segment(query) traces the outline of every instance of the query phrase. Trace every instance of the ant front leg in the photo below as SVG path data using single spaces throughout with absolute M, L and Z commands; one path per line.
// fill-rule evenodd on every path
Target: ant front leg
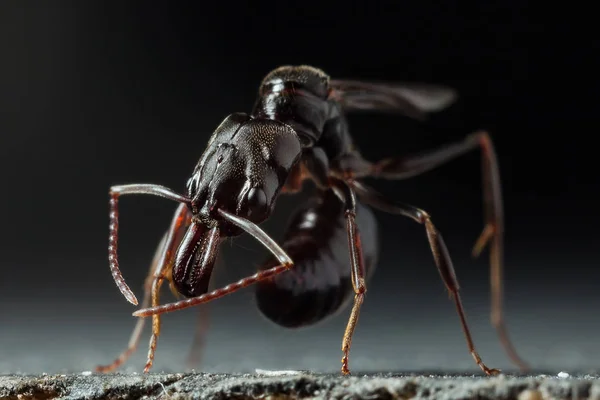
M 191 221 L 191 213 L 185 204 L 180 204 L 177 209 L 172 220 L 170 228 L 163 237 L 158 247 L 151 265 L 150 271 L 144 285 L 144 299 L 142 303 L 142 308 L 149 307 L 152 299 L 152 304 L 158 304 L 158 291 L 160 287 L 157 281 L 162 280 L 165 276 L 168 277 L 170 268 L 172 268 L 174 253 Z M 112 364 L 104 366 L 99 366 L 95 369 L 99 372 L 109 372 L 117 368 L 125 362 L 133 353 L 136 349 L 139 342 L 144 325 L 144 319 L 138 320 L 130 339 L 128 347 Z M 158 336 L 160 333 L 160 315 L 153 317 L 153 331 L 150 343 L 150 349 L 146 366 L 148 369 L 152 362 Z M 110 216 L 117 215 L 115 208 Z
M 114 280 L 117 286 L 126 299 L 134 305 L 138 305 L 138 300 L 124 280 L 119 267 L 118 256 L 118 242 L 119 220 L 118 201 L 120 196 L 136 194 L 144 194 L 157 196 L 176 201 L 185 204 L 190 204 L 190 200 L 184 196 L 180 195 L 168 188 L 160 185 L 150 184 L 133 184 L 129 185 L 114 186 L 110 188 L 110 220 L 109 243 L 109 257 L 110 269 Z
M 152 296 L 153 282 L 172 266 L 174 251 L 179 244 L 184 233 L 191 220 L 191 214 L 185 204 L 181 204 L 176 211 L 171 224 L 170 230 L 165 233 L 157 248 L 153 258 L 149 273 L 144 284 L 144 299 L 142 302 L 142 308 L 149 307 Z M 110 365 L 101 365 L 96 367 L 96 372 L 110 372 L 116 369 L 126 362 L 129 357 L 135 352 L 139 343 L 144 328 L 145 320 L 137 321 L 127 347 Z M 153 336 L 157 337 L 160 332 L 160 320 L 158 326 L 158 331 L 153 330 Z
M 154 316 L 166 313 L 180 310 L 204 304 L 230 294 L 261 281 L 269 279 L 294 267 L 294 262 L 286 252 L 265 232 L 257 225 L 249 220 L 235 215 L 221 209 L 217 211 L 226 221 L 240 228 L 258 241 L 278 259 L 280 265 L 256 273 L 226 286 L 198 296 L 158 306 L 137 310 L 132 315 L 138 317 L 143 317 Z
M 192 202 L 187 197 L 183 196 L 164 186 L 152 184 L 133 184 L 110 187 L 110 219 L 109 252 L 110 269 L 117 286 L 126 299 L 134 305 L 138 304 L 137 299 L 126 283 L 120 271 L 117 254 L 119 222 L 118 200 L 121 195 L 144 194 L 158 196 L 181 203 L 177 210 L 167 236 L 160 260 L 153 276 L 150 291 L 151 302 L 153 306 L 158 305 L 160 285 L 172 267 L 174 251 L 181 240 L 182 235 L 185 231 L 184 226 L 190 224 L 191 214 L 187 206 Z M 148 372 L 152 364 L 157 341 L 160 331 L 160 320 L 157 316 L 153 316 L 153 327 L 147 364 L 143 372 Z
M 96 366 L 96 372 L 105 373 L 111 372 L 123 365 L 137 349 L 145 323 L 145 319 L 139 319 L 136 324 L 132 333 L 127 347 L 111 364 L 105 365 Z M 167 235 L 165 233 L 158 247 L 153 260 L 147 277 L 144 284 L 144 297 L 140 307 L 145 308 L 150 306 L 150 296 L 152 280 L 154 275 L 154 272 L 157 268 L 165 246 Z
M 434 225 L 428 213 L 420 209 L 404 204 L 393 204 L 372 189 L 361 183 L 354 181 L 351 184 L 356 192 L 364 202 L 385 212 L 402 215 L 408 217 L 425 226 L 427 236 L 438 270 L 445 285 L 453 298 L 467 343 L 468 348 L 478 366 L 488 375 L 495 375 L 501 372 L 499 370 L 488 368 L 483 362 L 476 349 L 469 329 L 459 293 L 460 288 L 450 256 L 441 234 Z
M 173 219 L 171 226 L 168 232 L 160 263 L 155 270 L 151 282 L 151 305 L 154 307 L 159 305 L 159 301 L 160 289 L 163 281 L 166 277 L 171 282 L 171 271 L 173 266 L 175 255 L 175 251 L 181 242 L 184 235 L 191 223 L 192 215 L 186 204 L 181 204 L 178 208 Z M 161 319 L 159 315 L 154 315 L 152 319 L 152 334 L 150 340 L 147 361 L 144 370 L 146 374 L 152 366 L 157 345 L 157 341 L 160 334 Z
M 366 290 L 364 260 L 363 256 L 359 229 L 356 223 L 356 197 L 354 192 L 350 186 L 345 182 L 332 179 L 332 185 L 335 192 L 345 204 L 345 214 L 351 265 L 351 280 L 355 294 L 353 306 L 351 312 L 343 338 L 342 347 L 343 356 L 342 361 L 342 373 L 345 375 L 351 374 L 348 367 L 349 361 L 349 353 L 353 334 L 357 324 L 361 307 L 363 303 Z

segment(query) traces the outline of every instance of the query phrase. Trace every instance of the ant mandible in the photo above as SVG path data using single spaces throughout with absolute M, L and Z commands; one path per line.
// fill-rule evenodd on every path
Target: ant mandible
M 490 243 L 492 303 L 491 319 L 510 358 L 522 369 L 528 369 L 509 341 L 502 314 L 503 224 L 501 186 L 495 152 L 489 135 L 482 131 L 471 134 L 463 140 L 420 155 L 369 162 L 354 148 L 345 113 L 362 110 L 397 113 L 419 119 L 449 106 L 457 95 L 447 87 L 422 84 L 392 84 L 332 79 L 321 70 L 310 66 L 281 66 L 264 77 L 252 114 L 235 113 L 228 116 L 215 131 L 187 183 L 187 194 L 180 194 L 161 185 L 137 184 L 110 187 L 109 266 L 117 286 L 129 302 L 137 306 L 138 301 L 121 274 L 117 257 L 118 223 L 118 200 L 121 195 L 144 194 L 160 196 L 180 203 L 169 228 L 158 247 L 145 286 L 142 308 L 132 314 L 138 317 L 152 316 L 152 332 L 145 372 L 151 368 L 160 331 L 160 314 L 203 304 L 255 283 L 258 306 L 264 315 L 281 326 L 292 327 L 311 325 L 335 314 L 353 299 L 353 305 L 342 343 L 342 373 L 349 374 L 349 353 L 353 334 L 369 280 L 378 258 L 377 222 L 367 205 L 388 213 L 403 215 L 423 225 L 440 275 L 455 304 L 469 351 L 485 375 L 496 375 L 499 370 L 486 367 L 475 349 L 459 294 L 459 285 L 446 245 L 428 213 L 407 204 L 391 202 L 361 181 L 365 177 L 399 180 L 414 177 L 478 148 L 482 150 L 483 178 L 486 224 L 472 251 L 475 257 Z M 208 287 L 221 241 L 247 232 L 273 253 L 256 274 L 208 293 Z M 318 190 L 312 200 L 295 211 L 281 247 L 258 226 L 272 214 L 279 194 L 299 193 L 305 180 L 312 180 Z M 127 350 L 109 366 L 97 368 L 101 371 L 109 371 L 121 365 L 136 348 L 144 318 L 140 318 Z M 159 305 L 159 291 L 165 278 L 169 282 L 171 291 L 188 299 Z

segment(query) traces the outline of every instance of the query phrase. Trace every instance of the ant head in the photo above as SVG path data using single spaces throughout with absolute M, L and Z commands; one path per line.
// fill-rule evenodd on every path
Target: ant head
M 223 221 L 218 210 L 222 210 L 259 224 L 268 218 L 273 209 L 275 200 L 301 153 L 300 141 L 295 131 L 287 125 L 274 120 L 253 118 L 247 114 L 237 113 L 227 117 L 215 131 L 209 141 L 206 149 L 187 183 L 187 190 L 191 203 L 192 212 L 197 219 L 211 225 L 217 221 L 223 235 L 230 236 L 240 233 L 238 229 Z
M 192 213 L 191 222 L 176 252 L 173 270 L 173 283 L 178 292 L 188 298 L 206 293 L 220 243 L 224 238 L 241 234 L 245 227 L 256 234 L 256 227 L 252 224 L 259 224 L 269 217 L 273 209 L 275 200 L 301 153 L 300 141 L 295 131 L 287 125 L 273 120 L 253 118 L 245 113 L 229 115 L 214 132 L 204 153 L 187 183 L 188 205 Z

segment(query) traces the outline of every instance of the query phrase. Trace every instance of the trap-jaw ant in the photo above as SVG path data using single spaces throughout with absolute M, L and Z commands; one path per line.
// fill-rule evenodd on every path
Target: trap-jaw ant
M 472 150 L 482 149 L 486 225 L 473 250 L 475 257 L 490 243 L 492 306 L 491 319 L 510 358 L 522 369 L 528 368 L 517 354 L 508 337 L 502 316 L 503 212 L 499 173 L 494 148 L 487 132 L 477 132 L 460 141 L 420 155 L 371 162 L 363 158 L 353 144 L 345 114 L 356 110 L 393 112 L 420 119 L 451 104 L 455 98 L 454 91 L 445 87 L 421 84 L 390 84 L 332 79 L 321 70 L 308 66 L 283 66 L 272 71 L 264 78 L 252 114 L 235 113 L 228 116 L 215 131 L 187 183 L 187 194 L 180 194 L 163 186 L 148 184 L 113 186 L 110 190 L 110 228 L 109 251 L 110 268 L 117 286 L 129 302 L 137 306 L 138 301 L 122 277 L 117 259 L 118 219 L 118 199 L 122 195 L 145 194 L 160 196 L 180 203 L 170 226 L 157 250 L 145 287 L 142 308 L 132 314 L 138 317 L 152 316 L 152 333 L 145 372 L 151 368 L 160 331 L 160 314 L 203 304 L 255 283 L 258 305 L 263 315 L 286 328 L 310 325 L 336 313 L 352 300 L 353 305 L 342 343 L 342 373 L 349 374 L 349 354 L 352 337 L 367 288 L 367 281 L 375 267 L 378 254 L 377 223 L 368 206 L 393 214 L 404 215 L 423 225 L 440 275 L 455 304 L 469 351 L 477 364 L 487 375 L 497 374 L 499 370 L 486 367 L 476 350 L 465 317 L 453 265 L 441 235 L 427 212 L 406 204 L 390 202 L 360 180 L 367 177 L 397 180 L 410 178 L 442 165 Z M 253 236 L 273 254 L 256 274 L 208 293 L 209 282 L 221 241 L 245 232 Z M 271 215 L 279 194 L 300 192 L 305 180 L 312 180 L 317 190 L 313 199 L 296 211 L 280 246 L 258 226 Z M 112 364 L 98 369 L 107 372 L 121 365 L 137 346 L 144 318 L 140 318 L 127 350 Z M 172 291 L 188 299 L 159 305 L 159 289 L 166 278 Z

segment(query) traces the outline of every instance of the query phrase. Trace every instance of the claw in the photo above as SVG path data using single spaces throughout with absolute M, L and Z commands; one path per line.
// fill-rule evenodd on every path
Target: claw
M 500 374 L 501 372 L 501 370 L 493 368 L 492 369 L 488 368 L 486 368 L 485 370 L 484 368 L 484 373 L 488 376 L 496 376 Z
M 348 366 L 348 356 L 346 355 L 345 354 L 341 361 L 342 363 L 342 374 L 345 375 L 350 375 L 350 372 Z

